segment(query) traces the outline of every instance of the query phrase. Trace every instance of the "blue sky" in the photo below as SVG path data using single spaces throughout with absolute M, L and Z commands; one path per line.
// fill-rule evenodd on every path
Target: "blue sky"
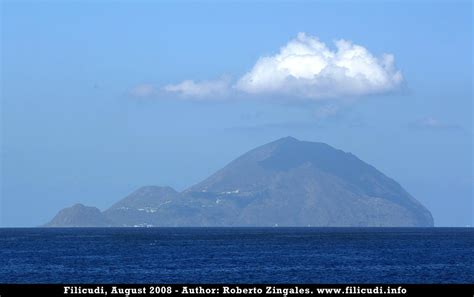
M 169 185 L 180 191 L 201 180 L 247 150 L 289 134 L 302 140 L 321 141 L 354 154 L 396 180 L 432 211 L 437 226 L 473 226 L 472 89 L 472 5 L 470 1 L 308 2 L 232 2 L 224 5 L 216 2 L 158 2 L 114 1 L 34 2 L 2 1 L 1 79 L 2 127 L 2 188 L 0 225 L 5 226 L 35 226 L 46 222 L 61 208 L 80 202 L 104 209 L 142 185 Z M 348 67 L 360 74 L 348 78 L 337 71 L 340 60 L 333 58 L 326 60 L 326 75 L 317 81 L 303 77 L 307 73 L 313 75 L 318 64 L 308 69 L 293 61 L 285 71 L 297 71 L 298 79 L 284 79 L 276 85 L 268 85 L 282 75 L 279 71 L 282 48 L 290 48 L 291 43 L 325 45 L 326 53 L 338 55 L 337 41 L 342 39 L 350 45 L 348 53 L 357 45 L 364 49 L 362 58 L 376 61 L 369 65 Z M 238 84 L 247 75 L 260 85 Z M 395 61 L 384 68 L 384 54 L 391 54 Z M 194 93 L 189 95 L 190 86 L 180 84 L 189 79 Z M 259 80 L 263 71 L 270 79 Z M 297 39 L 303 32 L 306 39 Z M 402 80 L 395 79 L 398 71 Z

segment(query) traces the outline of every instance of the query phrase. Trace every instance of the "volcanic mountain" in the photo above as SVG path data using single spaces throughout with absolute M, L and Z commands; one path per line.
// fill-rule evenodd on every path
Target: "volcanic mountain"
M 385 227 L 426 227 L 433 226 L 433 219 L 431 213 L 396 182 L 368 164 L 362 161 L 352 154 L 334 148 L 324 143 L 301 141 L 291 137 L 286 137 L 251 150 L 233 161 L 203 181 L 179 193 L 170 187 L 147 186 L 139 189 L 102 212 L 94 208 L 74 207 L 63 210 L 50 222 L 45 226 L 144 226 L 148 227 L 175 226 L 309 226 L 320 227 L 324 226 Z

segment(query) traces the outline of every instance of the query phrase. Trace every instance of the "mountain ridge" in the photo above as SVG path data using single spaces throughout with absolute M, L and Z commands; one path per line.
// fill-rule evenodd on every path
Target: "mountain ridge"
M 430 212 L 395 181 L 353 155 L 320 142 L 301 141 L 291 137 L 284 137 L 251 150 L 238 157 L 202 181 L 180 192 L 168 187 L 149 186 L 140 188 L 99 214 L 95 211 L 88 210 L 88 214 L 94 218 L 95 222 L 103 224 L 108 223 L 113 226 L 258 226 L 403 226 L 433 226 L 434 222 Z M 60 226 L 62 222 L 67 222 L 69 226 L 74 225 L 73 217 L 77 219 L 77 225 L 88 225 L 81 221 L 81 216 L 71 214 L 71 208 L 68 212 L 58 214 L 47 226 Z M 69 220 L 65 219 L 65 214 L 69 214 Z

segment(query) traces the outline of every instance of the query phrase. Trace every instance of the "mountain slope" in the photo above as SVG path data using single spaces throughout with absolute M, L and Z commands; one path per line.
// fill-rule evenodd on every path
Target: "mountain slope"
M 161 226 L 167 221 L 168 215 L 174 209 L 169 207 L 171 203 L 174 203 L 179 196 L 179 193 L 170 187 L 146 186 L 137 190 L 113 205 L 103 213 L 111 221 L 116 222 L 116 226 Z
M 333 148 L 327 144 L 301 141 L 291 137 L 286 137 L 251 150 L 233 161 L 210 177 L 180 193 L 168 187 L 143 187 L 117 203 L 103 213 L 104 218 L 116 226 L 418 226 L 433 226 L 433 219 L 429 211 L 425 208 L 396 182 L 353 155 Z

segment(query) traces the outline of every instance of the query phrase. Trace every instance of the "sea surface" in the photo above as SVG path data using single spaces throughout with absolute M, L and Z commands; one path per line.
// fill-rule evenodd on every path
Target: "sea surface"
M 52 229 L 34 228 L 0 229 L 0 283 L 474 283 L 474 228 L 469 228 L 64 228 Z

